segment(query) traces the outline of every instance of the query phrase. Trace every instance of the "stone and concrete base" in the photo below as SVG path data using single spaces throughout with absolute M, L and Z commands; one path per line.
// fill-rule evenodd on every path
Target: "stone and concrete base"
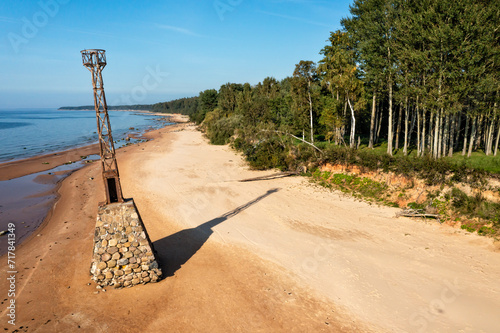
M 109 286 L 114 286 L 115 288 L 130 287 L 141 283 L 156 282 L 160 279 L 162 273 L 155 255 L 153 247 L 133 201 L 129 201 L 122 203 L 115 203 L 107 205 L 99 206 L 94 238 L 94 245 L 92 261 L 90 272 L 92 280 L 102 287 Z

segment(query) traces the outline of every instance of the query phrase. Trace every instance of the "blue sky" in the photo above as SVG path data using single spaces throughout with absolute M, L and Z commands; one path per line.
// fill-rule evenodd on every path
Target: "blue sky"
M 218 88 L 224 83 L 232 82 L 256 84 L 268 76 L 281 79 L 292 74 L 296 63 L 302 60 L 320 60 L 319 52 L 326 42 L 330 32 L 340 28 L 340 19 L 349 15 L 349 1 L 263 0 L 259 1 L 243 0 L 135 1 L 120 0 L 97 1 L 57 0 L 18 0 L 0 2 L 0 109 L 15 108 L 56 107 L 67 105 L 93 105 L 90 73 L 82 65 L 80 50 L 90 48 L 105 48 L 108 63 L 103 72 L 104 84 L 108 104 L 147 104 L 196 95 L 205 89 Z

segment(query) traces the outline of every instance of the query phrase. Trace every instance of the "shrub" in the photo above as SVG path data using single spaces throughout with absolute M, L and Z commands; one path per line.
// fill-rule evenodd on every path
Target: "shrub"
M 488 220 L 493 222 L 496 227 L 500 227 L 500 204 L 491 202 L 484 200 L 480 192 L 474 196 L 469 196 L 462 191 L 454 187 L 451 192 L 451 197 L 453 206 L 461 213 L 470 217 L 478 217 L 482 219 Z
M 261 141 L 253 145 L 244 145 L 247 147 L 244 151 L 245 156 L 252 167 L 259 170 L 263 170 L 271 168 L 287 169 L 287 165 L 286 161 L 287 151 L 276 139 L 271 138 L 264 141 Z
M 234 134 L 235 130 L 240 122 L 240 118 L 236 116 L 227 117 L 221 113 L 220 109 L 216 108 L 215 110 L 208 113 L 207 114 L 203 123 L 203 128 L 206 129 L 206 134 L 212 144 L 219 145 L 223 145 L 228 143 L 230 139 Z

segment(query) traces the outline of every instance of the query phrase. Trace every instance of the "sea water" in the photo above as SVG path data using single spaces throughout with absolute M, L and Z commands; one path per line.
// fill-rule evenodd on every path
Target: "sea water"
M 21 110 L 0 110 L 0 163 L 11 160 L 24 158 L 51 153 L 98 142 L 96 116 L 94 111 L 72 111 L 52 109 L 23 109 Z M 134 127 L 134 132 L 141 132 L 149 128 L 156 128 L 166 125 L 158 121 L 154 121 L 159 117 L 151 114 L 127 111 L 108 111 L 114 140 L 123 140 L 127 132 L 131 132 L 130 128 Z
M 9 160 L 15 160 L 72 148 L 97 142 L 98 138 L 96 133 L 97 127 L 95 112 L 91 111 L 63 111 L 52 109 L 33 109 L 29 110 L 0 110 L 0 163 Z M 13 179 L 0 182 L 0 232 L 6 232 L 8 223 L 14 223 L 16 227 L 16 243 L 20 244 L 24 240 L 41 225 L 56 199 L 56 195 L 53 191 L 58 182 L 68 175 L 72 171 L 82 167 L 90 160 L 99 160 L 99 155 L 92 155 L 81 161 L 67 165 L 62 165 L 52 169 Z M 123 142 L 126 134 L 143 132 L 147 129 L 159 128 L 170 124 L 157 116 L 145 113 L 131 112 L 109 111 L 114 141 L 121 140 L 114 146 L 118 148 Z M 7 252 L 7 236 L 3 234 L 0 238 L 0 256 Z M 42 181 L 48 177 L 50 181 Z M 130 142 L 137 141 L 131 138 Z

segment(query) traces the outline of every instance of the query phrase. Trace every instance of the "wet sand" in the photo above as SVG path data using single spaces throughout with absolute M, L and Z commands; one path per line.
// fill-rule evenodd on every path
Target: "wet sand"
M 51 209 L 58 197 L 57 191 L 61 181 L 75 170 L 80 168 L 92 159 L 87 159 L 84 161 L 78 162 L 67 165 L 64 164 L 49 170 L 33 173 L 9 180 L 5 181 L 0 181 L 0 231 L 6 231 L 9 223 L 16 223 L 19 227 L 16 234 L 18 245 L 32 233 L 36 231 L 46 218 Z M 7 237 L 0 237 L 0 255 L 5 254 L 7 249 Z M 99 156 L 93 155 L 96 159 Z
M 93 144 L 67 150 L 20 160 L 5 162 L 0 164 L 0 232 L 5 232 L 9 223 L 15 223 L 19 225 L 17 232 L 17 243 L 20 244 L 41 226 L 58 197 L 57 191 L 62 180 L 74 171 L 89 163 L 99 159 L 99 144 Z M 0 256 L 7 252 L 7 237 L 0 237 Z M 131 143 L 143 139 L 144 134 L 132 132 L 126 136 L 131 139 Z M 161 114 L 155 114 L 175 121 L 177 115 Z
M 75 162 L 80 161 L 82 156 L 85 156 L 99 154 L 99 147 L 97 143 L 92 145 L 75 148 L 60 152 L 44 155 L 34 157 L 0 164 L 0 181 L 8 180 L 43 171 L 46 171 L 69 162 Z
M 80 147 L 74 148 L 59 152 L 37 156 L 25 159 L 0 163 L 0 181 L 3 181 L 12 179 L 43 171 L 50 170 L 66 163 L 73 163 L 82 160 L 82 157 L 93 155 L 99 155 L 99 144 L 93 144 Z M 166 117 L 175 123 L 179 119 L 179 115 L 175 114 L 168 114 L 145 112 L 146 113 L 159 116 Z M 127 135 L 131 138 L 140 138 L 141 135 L 137 133 Z

